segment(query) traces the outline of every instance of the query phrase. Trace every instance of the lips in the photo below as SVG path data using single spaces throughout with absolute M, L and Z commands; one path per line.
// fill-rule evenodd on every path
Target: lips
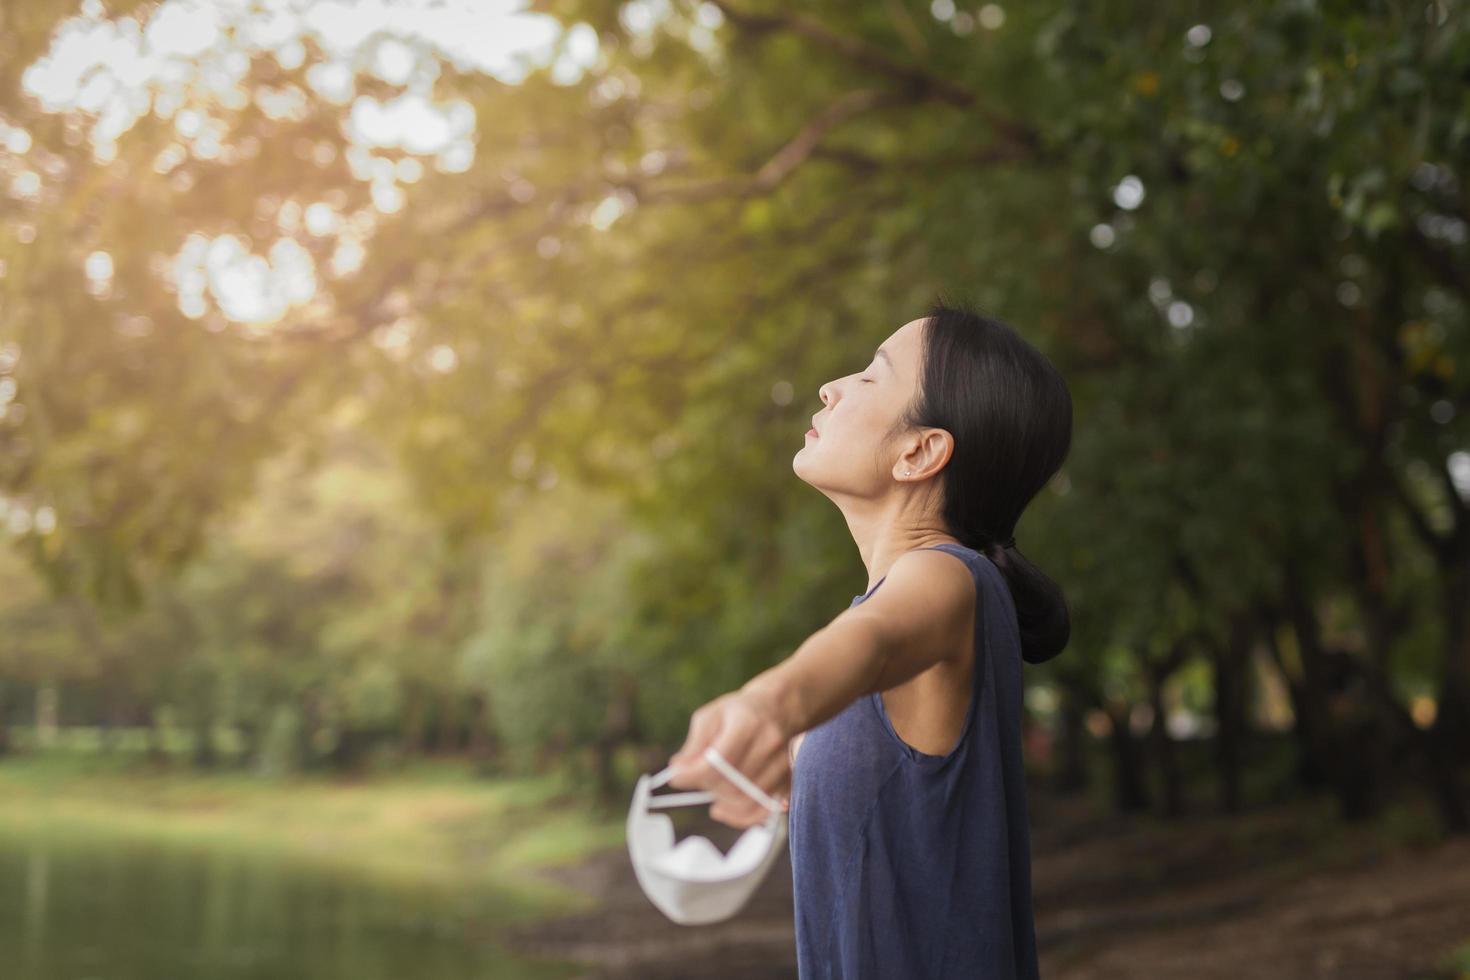
M 814 427 L 808 429 L 806 435 L 816 437 L 820 437 L 820 435 Z

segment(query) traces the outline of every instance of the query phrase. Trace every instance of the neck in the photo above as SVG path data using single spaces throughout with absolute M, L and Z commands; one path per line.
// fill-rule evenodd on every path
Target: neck
M 867 533 L 859 534 L 855 528 L 853 536 L 868 572 L 868 590 L 872 589 L 888 572 L 894 562 L 904 553 L 946 542 L 958 544 L 958 540 L 943 528 L 894 525 L 868 527 Z

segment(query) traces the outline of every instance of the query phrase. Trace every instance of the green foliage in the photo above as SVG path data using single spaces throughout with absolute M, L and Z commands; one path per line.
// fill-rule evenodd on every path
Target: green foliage
M 64 11 L 33 0 L 7 5 L 0 49 L 0 117 L 35 141 L 6 164 L 42 168 L 44 192 L 8 213 L 0 240 L 1 484 L 17 554 L 45 585 L 6 565 L 0 667 L 14 712 L 37 687 L 63 684 L 101 713 L 171 706 L 184 728 L 235 727 L 278 768 L 344 747 L 343 733 L 392 733 L 417 750 L 485 723 L 512 752 L 630 738 L 676 742 L 692 707 L 782 658 L 844 606 L 860 580 L 840 514 L 788 471 L 820 386 L 946 287 L 1005 317 L 1055 360 L 1073 387 L 1076 429 L 1073 454 L 1018 529 L 1023 551 L 1064 585 L 1074 616 L 1073 649 L 1048 670 L 1089 690 L 1144 694 L 1139 664 L 1196 633 L 1219 644 L 1241 610 L 1275 609 L 1289 569 L 1361 631 L 1365 595 L 1405 610 L 1389 661 L 1408 689 L 1430 688 L 1452 643 L 1436 597 L 1443 572 L 1412 518 L 1420 511 L 1446 536 L 1461 514 L 1445 461 L 1465 449 L 1466 331 L 1467 13 L 1463 4 L 1008 5 L 999 24 L 897 4 L 719 5 L 669 4 L 670 17 L 640 35 L 618 4 L 561 0 L 543 9 L 596 27 L 602 52 L 594 70 L 569 82 L 537 69 L 518 86 L 442 61 L 431 95 L 473 106 L 478 140 L 467 172 L 426 167 L 398 211 L 383 215 L 347 166 L 349 106 L 315 96 L 307 74 L 329 56 L 312 46 L 297 68 L 255 53 L 245 82 L 308 92 L 304 111 L 287 119 L 201 97 L 232 154 L 186 156 L 167 177 L 154 164 L 178 134 L 166 115 L 144 115 L 101 163 L 82 136 L 87 111 L 50 112 L 22 90 L 19 66 L 41 58 Z M 331 238 L 281 230 L 281 206 L 316 202 L 375 224 L 359 271 L 319 277 L 319 297 L 264 325 L 233 321 L 213 298 L 194 317 L 160 271 L 193 235 L 239 235 L 257 255 L 289 236 L 326 268 Z M 112 289 L 88 289 L 83 260 L 94 249 L 113 256 Z M 360 91 L 387 97 L 395 87 L 361 74 Z

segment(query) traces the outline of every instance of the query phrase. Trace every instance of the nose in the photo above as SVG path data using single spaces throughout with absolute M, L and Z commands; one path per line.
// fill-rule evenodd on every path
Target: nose
M 825 406 L 826 405 L 830 404 L 830 394 L 831 382 L 827 382 L 819 387 L 819 397 Z

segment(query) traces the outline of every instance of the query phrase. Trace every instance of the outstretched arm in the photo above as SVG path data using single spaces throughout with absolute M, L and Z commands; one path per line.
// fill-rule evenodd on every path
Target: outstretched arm
M 898 557 L 880 587 L 859 606 L 851 608 L 806 640 L 790 657 L 740 687 L 696 709 L 684 744 L 671 760 L 674 771 L 669 781 L 670 787 L 709 790 L 715 795 L 710 817 L 737 827 L 749 826 L 765 818 L 764 809 L 725 778 L 703 755 L 712 747 L 769 795 L 783 799 L 788 790 L 795 753 L 803 733 L 833 716 L 863 694 L 895 687 L 944 659 L 958 655 L 952 642 L 975 600 L 973 577 L 962 560 L 941 550 L 917 550 Z
M 894 563 L 880 587 L 862 603 L 846 611 L 810 637 L 787 659 L 752 678 L 740 690 L 765 701 L 779 726 L 794 737 L 830 718 L 862 695 L 895 687 L 944 660 L 969 652 L 955 647 L 952 639 L 961 631 L 975 600 L 974 580 L 968 566 L 955 555 L 934 548 L 904 553 Z

